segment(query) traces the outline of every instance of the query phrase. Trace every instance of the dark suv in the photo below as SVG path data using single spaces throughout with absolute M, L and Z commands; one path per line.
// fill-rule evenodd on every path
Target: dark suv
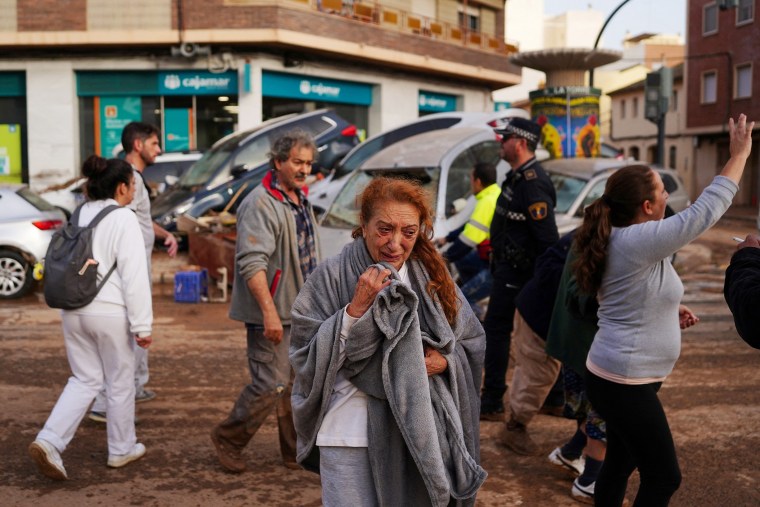
M 313 171 L 330 169 L 357 143 L 356 128 L 331 110 L 322 109 L 298 115 L 288 115 L 269 120 L 250 130 L 233 133 L 216 142 L 209 150 L 182 175 L 177 184 L 158 196 L 151 206 L 153 219 L 170 231 L 176 231 L 177 216 L 184 214 L 197 219 L 210 211 L 234 211 L 247 193 L 260 183 L 268 169 L 268 154 L 275 139 L 291 129 L 299 128 L 313 135 L 319 151 L 318 159 Z

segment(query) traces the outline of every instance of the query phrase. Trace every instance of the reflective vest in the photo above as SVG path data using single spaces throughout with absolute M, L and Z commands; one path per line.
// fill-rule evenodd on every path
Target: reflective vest
M 477 248 L 482 257 L 487 256 L 488 248 L 482 248 L 490 246 L 490 228 L 496 206 L 496 202 L 501 192 L 500 187 L 496 184 L 492 184 L 478 193 L 475 197 L 477 201 L 474 210 L 459 237 L 460 242 L 473 248 Z

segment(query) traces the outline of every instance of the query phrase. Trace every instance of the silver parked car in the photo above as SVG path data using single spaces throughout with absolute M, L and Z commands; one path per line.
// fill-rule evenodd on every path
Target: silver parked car
M 312 184 L 309 189 L 309 200 L 318 215 L 322 214 L 329 206 L 347 180 L 351 173 L 360 166 L 373 155 L 393 144 L 418 134 L 442 129 L 481 126 L 499 127 L 512 118 L 519 117 L 529 120 L 529 113 L 523 109 L 513 108 L 494 112 L 449 112 L 430 114 L 372 137 L 356 146 L 329 172 L 325 178 Z
M 500 157 L 500 145 L 492 129 L 484 125 L 483 127 L 466 127 L 433 131 L 415 135 L 390 146 L 372 156 L 358 169 L 352 172 L 320 222 L 319 231 L 324 257 L 329 257 L 338 254 L 345 245 L 351 241 L 351 232 L 358 224 L 358 209 L 356 198 L 373 177 L 384 176 L 411 177 L 421 182 L 430 192 L 432 199 L 431 205 L 434 211 L 434 237 L 439 238 L 460 227 L 467 221 L 474 207 L 475 201 L 471 191 L 470 176 L 473 166 L 478 162 L 491 162 L 497 166 L 499 181 L 503 180 L 509 167 Z
M 33 285 L 32 269 L 34 265 L 44 257 L 49 243 L 54 232 L 65 224 L 66 217 L 62 211 L 43 199 L 23 185 L 0 185 L 0 299 L 18 298 L 28 293 Z
M 606 158 L 570 158 L 545 161 L 541 163 L 554 184 L 557 194 L 557 204 L 555 210 L 555 215 L 560 236 L 578 227 L 582 221 L 584 208 L 602 195 L 608 178 L 615 170 L 629 165 L 642 164 L 642 162 L 634 160 L 621 160 Z M 690 200 L 682 182 L 674 170 L 651 166 L 659 172 L 669 196 L 667 202 L 666 217 L 684 209 L 690 205 Z

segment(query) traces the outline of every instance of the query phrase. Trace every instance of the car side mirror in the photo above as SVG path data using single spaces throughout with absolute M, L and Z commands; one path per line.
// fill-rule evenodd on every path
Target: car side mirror
M 244 174 L 248 171 L 248 168 L 246 164 L 241 164 L 232 168 L 231 173 L 232 177 L 236 179 L 243 175 Z

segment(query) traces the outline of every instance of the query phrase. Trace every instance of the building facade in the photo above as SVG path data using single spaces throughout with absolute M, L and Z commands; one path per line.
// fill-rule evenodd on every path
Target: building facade
M 521 70 L 506 58 L 518 48 L 504 43 L 503 1 L 483 0 L 477 3 L 453 0 L 394 0 L 370 2 L 339 0 L 135 0 L 127 3 L 104 0 L 57 1 L 0 0 L 0 48 L 5 50 L 0 58 L 0 178 L 23 180 L 38 188 L 77 176 L 81 161 L 92 152 L 111 157 L 118 148 L 118 138 L 123 125 L 135 119 L 160 125 L 165 150 L 204 149 L 229 132 L 255 126 L 268 118 L 330 106 L 369 136 L 433 111 L 492 111 L 491 90 L 519 83 Z
M 760 120 L 760 62 L 757 57 L 760 40 L 760 23 L 757 0 L 738 0 L 731 2 L 720 0 L 690 0 L 688 4 L 688 28 L 686 74 L 686 132 L 693 137 L 693 160 L 697 188 L 704 188 L 720 170 L 729 157 L 728 120 L 744 112 L 750 120 Z M 757 148 L 760 133 L 756 127 L 754 139 L 755 146 L 734 203 L 745 205 L 757 205 L 760 192 L 760 152 Z

